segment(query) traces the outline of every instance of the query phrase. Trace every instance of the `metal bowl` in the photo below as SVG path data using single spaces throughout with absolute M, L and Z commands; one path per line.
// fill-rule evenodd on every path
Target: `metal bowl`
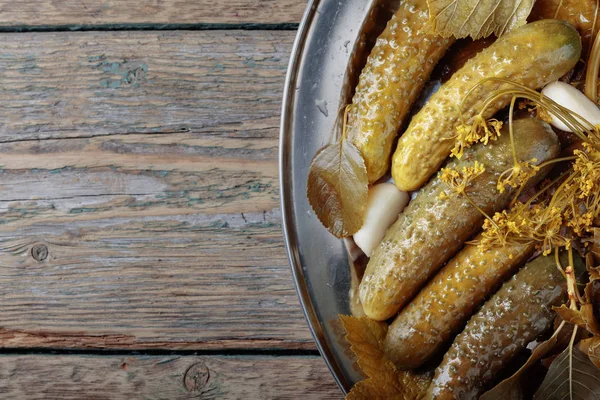
M 306 198 L 306 187 L 309 165 L 317 150 L 327 144 L 335 131 L 339 111 L 350 99 L 359 72 L 374 41 L 385 25 L 385 20 L 390 17 L 395 1 L 359 0 L 312 0 L 309 5 L 299 29 L 292 53 L 285 85 L 282 113 L 280 144 L 280 177 L 283 226 L 289 258 L 301 304 L 317 345 L 338 384 L 346 394 L 361 377 L 353 364 L 352 356 L 343 338 L 343 330 L 338 321 L 338 314 L 350 314 L 349 296 L 351 277 L 347 253 L 342 241 L 332 236 L 321 224 L 313 212 Z

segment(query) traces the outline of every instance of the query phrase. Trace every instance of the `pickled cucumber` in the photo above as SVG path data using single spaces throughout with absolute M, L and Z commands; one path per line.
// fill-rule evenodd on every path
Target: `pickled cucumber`
M 581 54 L 581 39 L 577 31 L 567 22 L 556 20 L 543 20 L 525 25 L 501 37 L 493 44 L 470 60 L 447 82 L 441 88 L 413 118 L 407 130 L 401 137 L 393 157 L 392 175 L 397 186 L 404 191 L 411 191 L 420 188 L 439 168 L 449 155 L 453 147 L 456 128 L 461 122 L 461 111 L 467 121 L 481 111 L 482 104 L 492 92 L 507 88 L 505 84 L 488 82 L 468 96 L 460 109 L 465 94 L 483 79 L 493 77 L 502 78 L 537 89 L 561 77 L 575 66 Z M 487 119 L 510 103 L 511 96 L 505 96 L 493 104 L 482 116 Z
M 553 256 L 546 257 L 542 256 L 529 263 L 502 287 L 467 324 L 463 332 L 457 337 L 436 371 L 434 379 L 424 399 L 431 400 L 465 400 L 478 398 L 497 375 L 499 371 L 533 340 L 551 327 L 556 315 L 551 307 L 564 303 L 567 299 L 565 280 L 557 268 Z
M 463 196 L 456 195 L 444 200 L 439 199 L 440 194 L 449 188 L 438 178 L 434 178 L 407 207 L 388 231 L 383 240 L 373 253 L 359 288 L 360 298 L 367 316 L 377 320 L 385 320 L 395 315 L 418 291 L 428 279 L 472 237 L 482 226 L 484 216 Z M 451 168 L 471 166 L 477 161 L 485 165 L 487 171 L 478 177 L 468 189 L 469 196 L 478 206 L 489 214 L 505 208 L 514 192 L 510 188 L 500 195 L 495 187 L 500 173 L 512 167 L 512 154 L 507 125 L 498 140 L 486 145 L 477 145 L 467 150 L 461 160 L 451 160 L 447 166 Z M 529 160 L 536 158 L 538 163 L 554 158 L 559 152 L 558 139 L 548 124 L 536 119 L 524 119 L 513 122 L 518 160 Z M 542 178 L 540 173 L 531 183 Z
M 388 23 L 386 28 L 377 41 L 360 76 L 359 81 L 348 116 L 348 136 L 363 155 L 370 184 L 376 181 L 389 171 L 392 147 L 398 131 L 434 68 L 454 40 L 431 35 L 421 31 L 429 19 L 427 0 L 402 0 L 398 10 Z
M 534 245 L 515 244 L 482 252 L 476 245 L 468 245 L 444 267 L 402 311 L 390 326 L 385 341 L 386 354 L 400 369 L 411 369 L 421 366 L 435 355 L 463 326 L 485 299 L 499 287 L 504 280 L 508 277 L 530 257 L 534 250 Z

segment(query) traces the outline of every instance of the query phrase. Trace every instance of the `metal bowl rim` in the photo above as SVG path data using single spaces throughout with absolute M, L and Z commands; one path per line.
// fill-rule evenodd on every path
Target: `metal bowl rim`
M 284 85 L 282 106 L 279 145 L 279 168 L 280 202 L 282 217 L 282 227 L 287 255 L 291 268 L 296 289 L 303 312 L 318 349 L 338 385 L 346 395 L 352 386 L 341 371 L 338 361 L 327 345 L 324 334 L 312 303 L 305 280 L 301 262 L 297 252 L 297 236 L 292 228 L 295 224 L 292 205 L 293 199 L 291 191 L 291 171 L 287 152 L 289 149 L 288 142 L 291 138 L 290 126 L 292 119 L 295 85 L 298 68 L 304 49 L 307 34 L 313 23 L 320 0 L 309 0 L 307 7 L 302 19 L 293 45 Z

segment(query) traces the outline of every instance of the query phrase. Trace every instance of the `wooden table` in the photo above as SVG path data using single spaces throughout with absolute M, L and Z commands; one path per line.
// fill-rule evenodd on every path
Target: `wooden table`
M 278 133 L 282 90 L 290 49 L 306 3 L 296 0 L 1 0 L 0 5 L 0 291 L 0 399 L 94 399 L 341 398 L 341 394 L 317 352 L 298 303 L 282 240 L 277 167 Z

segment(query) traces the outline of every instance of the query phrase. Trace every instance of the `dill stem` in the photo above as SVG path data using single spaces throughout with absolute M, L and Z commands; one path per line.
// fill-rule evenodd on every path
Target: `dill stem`
M 530 206 L 536 198 L 537 198 L 553 186 L 563 178 L 563 177 L 571 172 L 571 170 L 568 170 L 552 181 L 550 182 L 546 185 L 529 199 L 525 205 Z
M 578 114 L 564 107 L 540 93 L 523 85 L 505 79 L 497 78 L 489 78 L 480 82 L 476 87 L 487 81 L 502 83 L 512 86 L 513 88 L 499 90 L 493 93 L 488 98 L 484 104 L 480 113 L 483 114 L 491 104 L 499 98 L 506 95 L 512 95 L 529 100 L 535 104 L 545 107 L 555 116 L 568 126 L 575 134 L 583 140 L 586 139 L 584 132 L 589 130 L 593 131 L 595 127 Z M 475 89 L 475 87 L 469 91 L 469 93 Z M 514 89 L 516 86 L 519 90 Z M 587 127 L 583 125 L 587 123 Z
M 592 26 L 591 37 L 594 38 L 595 30 L 597 22 L 598 15 L 600 6 L 600 0 L 596 0 L 596 4 L 594 17 L 594 21 Z M 591 53 L 593 49 L 593 45 L 591 41 L 590 43 L 590 48 L 588 49 L 588 53 L 592 54 Z M 589 65 L 589 61 L 588 59 L 588 63 Z
M 514 140 L 513 117 L 514 119 L 514 108 L 517 98 L 516 96 L 513 96 L 511 100 L 509 112 L 509 133 L 512 151 L 514 165 L 516 169 L 519 165 L 516 152 L 516 148 Z
M 537 166 L 540 168 L 543 168 L 549 165 L 551 165 L 557 163 L 568 161 L 573 161 L 577 159 L 577 156 L 570 156 L 566 157 L 558 158 L 550 160 L 549 160 Z
M 551 209 L 559 195 L 563 193 L 560 192 L 563 191 L 566 185 L 570 183 L 574 178 L 575 174 L 573 173 L 560 185 L 551 199 L 549 204 L 548 209 Z
M 578 326 L 576 325 L 575 324 L 574 329 L 570 340 L 569 347 L 569 388 L 570 400 L 573 400 L 573 381 L 572 377 L 573 369 L 573 348 L 574 344 L 577 334 L 578 330 Z
M 554 19 L 557 19 L 558 15 L 559 12 L 563 4 L 563 0 L 560 0 L 559 4 L 555 12 Z
M 571 304 L 571 308 L 575 310 L 577 309 L 575 297 L 573 295 L 575 294 L 572 291 L 575 282 L 574 273 L 574 262 L 572 246 L 569 246 L 568 251 L 569 266 L 566 270 L 568 282 L 570 279 L 569 290 L 569 296 Z M 570 271 L 569 269 L 570 266 Z
M 467 193 L 463 191 L 462 194 L 472 206 L 476 208 L 481 214 L 493 224 L 496 229 L 501 230 L 491 217 L 474 202 Z
M 581 301 L 581 297 L 578 291 L 577 286 L 576 278 L 575 277 L 574 262 L 572 246 L 569 245 L 568 250 L 569 266 L 565 270 L 567 280 L 567 284 L 568 294 L 570 302 L 570 309 L 578 312 L 577 301 Z
M 567 279 L 567 275 L 564 270 L 560 262 L 559 255 L 559 248 L 557 247 L 555 247 L 555 262 L 558 269 L 561 273 L 565 279 Z
M 512 207 L 517 201 L 523 190 L 525 186 L 524 184 L 520 186 L 513 197 L 513 198 L 509 206 Z
M 344 109 L 343 119 L 342 132 L 342 141 L 346 140 L 347 135 L 347 131 L 348 117 L 349 111 L 351 107 L 351 105 L 347 105 Z
M 597 105 L 598 97 L 598 76 L 600 69 L 600 35 L 596 35 L 588 61 L 585 84 L 585 95 L 592 101 Z M 598 12 L 598 9 L 595 10 Z

